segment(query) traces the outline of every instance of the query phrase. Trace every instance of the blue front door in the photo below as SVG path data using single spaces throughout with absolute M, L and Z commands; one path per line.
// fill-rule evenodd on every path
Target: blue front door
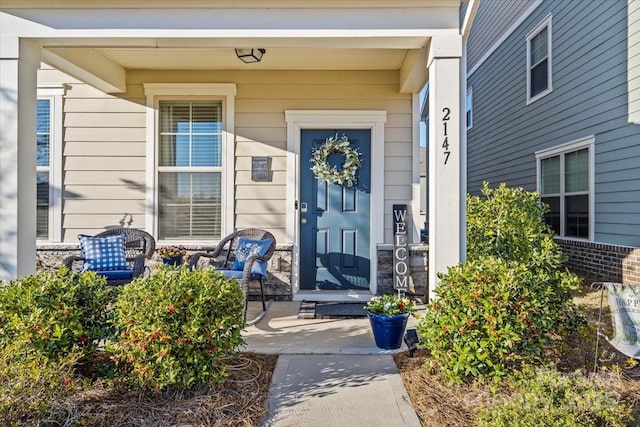
M 301 135 L 300 168 L 300 267 L 299 282 L 301 290 L 369 290 L 370 274 L 370 205 L 371 159 L 370 130 L 303 130 Z M 312 150 L 324 144 L 327 138 L 336 136 L 340 137 L 346 135 L 350 143 L 350 147 L 359 150 L 361 163 L 357 173 L 357 183 L 351 187 L 327 182 L 317 178 L 310 169 Z M 334 165 L 340 170 L 344 159 L 342 155 L 335 153 L 328 157 L 329 164 Z

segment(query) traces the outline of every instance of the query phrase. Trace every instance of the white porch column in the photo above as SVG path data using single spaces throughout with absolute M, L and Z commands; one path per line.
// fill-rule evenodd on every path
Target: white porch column
M 37 93 L 37 72 L 40 62 L 40 47 L 34 42 L 21 40 L 16 37 L 3 37 L 0 41 L 0 237 L 0 280 L 10 280 L 34 273 L 36 264 L 36 135 Z
M 461 143 L 461 131 L 465 117 L 461 108 L 461 90 L 460 67 L 462 52 L 462 38 L 459 34 L 432 38 L 428 63 L 429 73 L 429 260 L 429 299 L 435 297 L 434 290 L 438 283 L 437 273 L 447 271 L 447 267 L 455 265 L 464 260 L 466 235 L 464 226 L 465 204 L 463 195 L 467 189 L 462 174 L 466 169 L 464 147 Z

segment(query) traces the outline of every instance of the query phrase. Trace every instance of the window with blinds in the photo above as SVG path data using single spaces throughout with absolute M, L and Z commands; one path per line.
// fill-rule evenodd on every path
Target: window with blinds
M 551 79 L 551 16 L 548 16 L 545 20 L 534 29 L 527 37 L 527 64 L 528 68 L 527 83 L 527 98 L 529 102 L 539 98 L 550 92 L 552 88 Z
M 39 99 L 37 102 L 37 117 L 36 128 L 37 154 L 36 183 L 37 187 L 36 191 L 36 238 L 42 240 L 49 240 L 49 234 L 50 181 L 51 122 L 51 101 L 48 99 Z
M 159 220 L 158 233 L 159 239 L 183 239 L 220 239 L 222 224 L 222 136 L 222 101 L 160 101 L 159 110 L 158 183 L 159 192 L 158 197 Z
M 559 236 L 566 237 L 589 238 L 590 216 L 589 199 L 590 195 L 589 184 L 589 148 L 583 148 L 575 150 L 563 152 L 556 155 L 540 159 L 540 168 L 539 185 L 541 197 L 541 201 L 549 205 L 550 209 L 545 218 L 547 222 Z

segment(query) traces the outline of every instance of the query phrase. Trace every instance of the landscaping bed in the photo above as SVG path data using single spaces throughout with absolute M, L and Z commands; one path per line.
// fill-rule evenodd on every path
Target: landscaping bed
M 481 385 L 473 384 L 452 384 L 435 369 L 426 369 L 432 360 L 428 349 L 418 349 L 412 358 L 408 353 L 398 353 L 394 357 L 412 404 L 424 426 L 453 427 L 474 426 L 474 420 L 482 408 L 490 407 L 509 395 L 510 390 L 505 384 L 499 389 L 497 394 L 492 392 L 490 384 Z M 636 420 L 640 420 L 640 372 L 636 370 L 626 370 L 629 360 L 601 339 L 600 346 L 599 370 L 597 374 L 592 374 L 595 352 L 595 333 L 600 304 L 600 291 L 591 289 L 592 280 L 585 279 L 580 291 L 576 293 L 573 299 L 579 309 L 579 313 L 585 316 L 588 322 L 588 326 L 564 338 L 558 337 L 547 353 L 545 363 L 552 363 L 558 371 L 566 375 L 575 375 L 592 379 L 609 391 L 615 391 L 626 400 L 631 407 Z M 611 320 L 605 294 L 603 312 L 603 322 L 606 330 L 611 333 Z
M 229 376 L 223 385 L 206 388 L 196 388 L 188 390 L 157 392 L 142 392 L 112 383 L 96 381 L 91 385 L 52 405 L 46 417 L 41 420 L 40 425 L 117 426 L 220 426 L 248 427 L 259 426 L 267 412 L 265 403 L 277 356 L 251 353 L 245 353 L 226 361 L 229 371 Z

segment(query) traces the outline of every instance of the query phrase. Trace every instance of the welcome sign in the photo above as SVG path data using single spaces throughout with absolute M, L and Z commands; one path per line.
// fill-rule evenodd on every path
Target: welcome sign
M 393 221 L 394 242 L 393 251 L 393 279 L 394 289 L 398 291 L 409 291 L 409 267 L 408 262 L 409 258 L 408 243 L 408 236 L 406 219 L 407 211 L 407 204 L 394 204 L 392 213 Z

